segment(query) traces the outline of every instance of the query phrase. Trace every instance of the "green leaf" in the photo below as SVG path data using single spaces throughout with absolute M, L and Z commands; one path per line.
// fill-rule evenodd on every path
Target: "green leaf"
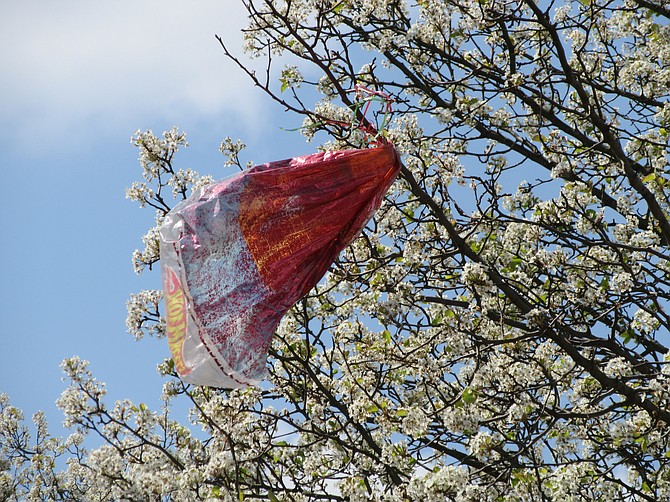
M 642 178 L 642 181 L 647 183 L 655 180 L 656 176 L 656 173 L 650 173 Z
M 466 387 L 463 392 L 461 397 L 464 403 L 468 404 L 472 404 L 476 401 L 477 397 L 477 392 L 473 389 Z
M 649 443 L 649 439 L 648 436 L 644 435 L 635 439 L 634 442 L 638 444 L 643 452 L 646 452 Z
M 634 335 L 632 331 L 627 329 L 620 333 L 620 335 L 624 344 L 627 344 L 634 339 Z

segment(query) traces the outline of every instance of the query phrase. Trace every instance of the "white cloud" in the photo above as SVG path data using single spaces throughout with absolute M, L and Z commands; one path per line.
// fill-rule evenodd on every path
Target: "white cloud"
M 118 0 L 111 2 L 93 2 L 85 0 L 26 0 L 19 2 L 3 2 L 0 10 L 0 133 L 5 141 L 9 139 L 24 143 L 43 142 L 45 137 L 60 141 L 71 135 L 98 129 L 108 131 L 120 126 L 146 127 L 143 117 L 157 116 L 169 119 L 187 114 L 214 117 L 222 113 L 234 114 L 239 121 L 252 115 L 263 98 L 249 81 L 224 55 L 214 35 L 219 34 L 231 48 L 241 53 L 241 30 L 246 24 L 246 12 L 239 1 L 201 0 L 189 2 L 173 0 Z

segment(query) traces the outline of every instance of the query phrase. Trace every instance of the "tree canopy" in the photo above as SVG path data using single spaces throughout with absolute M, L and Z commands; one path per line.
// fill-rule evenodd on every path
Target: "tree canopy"
M 257 388 L 229 390 L 187 386 L 177 379 L 172 361 L 163 362 L 165 409 L 153 410 L 129 402 L 105 403 L 104 388 L 77 357 L 62 363 L 71 383 L 59 401 L 74 435 L 62 440 L 49 436 L 41 415 L 33 439 L 6 397 L 0 398 L 0 498 L 70 499 L 383 500 L 525 501 L 530 500 L 662 500 L 670 498 L 670 311 L 670 165 L 670 10 L 663 0 L 243 0 L 249 14 L 244 50 L 267 64 L 267 72 L 254 71 L 233 47 L 221 46 L 257 86 L 302 121 L 302 132 L 320 149 L 365 148 L 370 138 L 365 129 L 348 124 L 368 124 L 399 149 L 404 165 L 385 202 L 359 238 L 341 255 L 324 280 L 283 318 L 269 356 L 269 382 Z M 178 168 L 177 152 L 187 140 L 176 128 L 158 137 L 149 131 L 134 135 L 144 179 L 128 189 L 127 197 L 156 210 L 157 226 L 172 205 L 211 178 Z M 161 293 L 145 290 L 129 299 L 128 328 L 136 336 L 162 336 Z M 156 226 L 133 257 L 138 273 L 158 260 Z M 363 113 L 357 85 L 390 96 L 392 108 Z M 243 143 L 226 138 L 220 146 L 230 165 L 244 166 Z M 190 401 L 192 423 L 180 424 L 168 413 L 174 400 Z M 102 446 L 87 452 L 82 439 L 91 432 L 105 439 Z M 71 459 L 63 470 L 53 460 L 62 456 Z

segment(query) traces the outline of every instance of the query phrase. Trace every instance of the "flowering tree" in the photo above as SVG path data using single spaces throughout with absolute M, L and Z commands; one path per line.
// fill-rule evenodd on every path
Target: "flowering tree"
M 74 358 L 62 364 L 71 382 L 59 402 L 74 433 L 66 441 L 49 437 L 42 415 L 35 416 L 37 436 L 31 439 L 19 410 L 0 398 L 0 498 L 86 499 L 367 500 L 662 500 L 670 498 L 670 370 L 666 356 L 670 342 L 670 216 L 668 146 L 670 131 L 670 11 L 663 0 L 415 0 L 244 0 L 250 15 L 245 50 L 267 62 L 267 73 L 253 72 L 222 43 L 223 50 L 272 98 L 303 119 L 303 131 L 328 149 L 364 146 L 369 137 L 349 124 L 389 122 L 381 134 L 401 152 L 405 167 L 384 204 L 360 238 L 344 252 L 322 283 L 290 311 L 279 326 L 269 360 L 269 384 L 236 391 L 186 386 L 176 378 L 171 360 L 158 367 L 166 377 L 163 409 L 155 411 L 127 402 L 105 403 L 103 385 L 93 379 L 84 362 Z M 209 178 L 175 168 L 173 155 L 186 144 L 184 134 L 172 129 L 159 138 L 148 131 L 134 136 L 145 178 L 128 189 L 128 197 L 156 210 L 157 225 L 171 206 Z M 144 291 L 129 300 L 128 328 L 136 336 L 163 336 L 159 291 Z M 391 116 L 364 117 L 352 91 L 358 84 L 388 94 L 394 102 Z M 158 260 L 156 229 L 150 230 L 133 259 L 138 273 Z M 193 407 L 189 427 L 173 420 L 168 410 L 175 399 L 188 399 Z M 228 139 L 221 144 L 230 164 L 242 167 L 242 144 Z M 104 439 L 103 446 L 88 452 L 81 441 L 91 432 Z M 65 469 L 56 468 L 60 456 L 69 459 Z

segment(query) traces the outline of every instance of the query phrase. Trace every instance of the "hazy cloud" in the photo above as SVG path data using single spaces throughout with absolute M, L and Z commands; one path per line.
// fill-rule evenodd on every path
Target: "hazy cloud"
M 218 34 L 240 53 L 242 40 L 240 29 L 246 25 L 246 14 L 239 1 L 201 0 L 190 2 L 171 0 L 119 0 L 112 2 L 27 0 L 19 2 L 5 2 L 0 8 L 0 132 L 2 139 L 38 143 L 58 140 L 97 128 L 107 130 L 134 123 L 136 127 L 143 127 L 142 116 L 168 117 L 200 114 L 209 118 L 223 112 L 250 116 L 260 98 L 248 81 L 225 57 L 213 35 Z

